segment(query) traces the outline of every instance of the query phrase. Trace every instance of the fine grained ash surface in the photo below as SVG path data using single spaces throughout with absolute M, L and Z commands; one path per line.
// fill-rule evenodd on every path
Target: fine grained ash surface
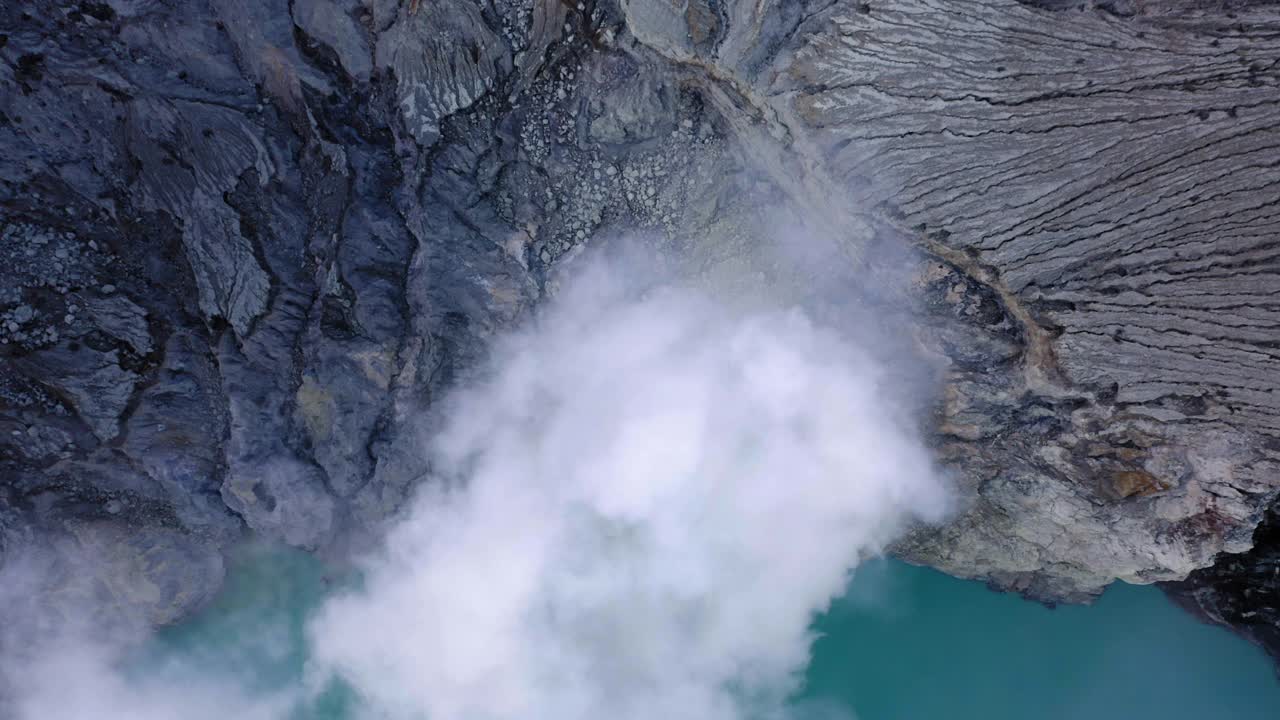
M 1253 533 L 1280 486 L 1276 179 L 1280 158 L 1280 8 L 1267 3 L 915 0 L 854 2 L 459 0 L 112 0 L 8 3 L 0 11 L 0 508 L 0 560 L 31 544 L 68 567 L 87 543 L 105 550 L 115 604 L 161 623 L 183 616 L 219 586 L 222 548 L 249 530 L 305 548 L 328 549 L 374 531 L 427 473 L 420 447 L 439 395 L 477 366 L 491 337 L 528 314 L 583 248 L 625 229 L 699 281 L 739 292 L 756 288 L 836 317 L 916 329 L 885 347 L 938 374 L 942 397 L 926 416 L 939 457 L 956 478 L 963 504 L 950 525 L 917 531 L 896 548 L 902 557 L 1046 600 L 1086 600 L 1112 581 L 1192 580 L 1200 606 L 1227 608 L 1233 580 L 1254 571 Z M 771 258 L 766 236 L 791 214 L 833 241 L 822 282 L 860 288 L 859 276 L 895 279 L 832 303 L 812 275 Z M 1209 610 L 1218 620 L 1240 622 L 1237 610 Z

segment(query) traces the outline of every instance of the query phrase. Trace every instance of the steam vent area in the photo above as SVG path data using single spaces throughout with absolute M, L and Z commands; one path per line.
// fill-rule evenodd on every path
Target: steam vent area
M 1277 720 L 1280 716 L 1280 0 L 0 0 L 0 720 Z

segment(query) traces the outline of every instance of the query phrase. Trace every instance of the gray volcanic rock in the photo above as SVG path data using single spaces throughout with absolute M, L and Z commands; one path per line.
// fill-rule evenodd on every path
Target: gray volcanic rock
M 1154 3 L 1133 12 L 1048 12 L 1011 1 L 838 3 L 799 10 L 742 2 L 719 5 L 716 43 L 696 48 L 700 17 L 652 0 L 633 0 L 623 6 L 636 37 L 697 78 L 724 117 L 753 117 L 756 128 L 734 128 L 735 138 L 763 159 L 758 166 L 800 205 L 863 209 L 896 227 L 925 257 L 917 279 L 921 349 L 945 364 L 946 386 L 936 425 L 939 456 L 955 470 L 963 502 L 958 516 L 944 528 L 921 530 L 898 545 L 900 556 L 1048 601 L 1087 600 L 1116 578 L 1139 583 L 1180 579 L 1221 554 L 1248 550 L 1254 528 L 1280 488 L 1280 397 L 1274 393 L 1280 311 L 1268 294 L 1278 281 L 1274 173 L 1280 158 L 1276 85 L 1280 81 L 1277 8 L 1207 12 L 1197 3 Z M 786 154 L 767 147 L 775 137 Z
M 19 545 L 100 546 L 148 592 L 112 596 L 160 623 L 196 608 L 221 579 L 220 550 L 246 532 L 325 550 L 370 536 L 429 472 L 421 449 L 443 392 L 478 368 L 492 336 L 527 316 L 584 248 L 628 231 L 679 273 L 728 293 L 803 304 L 826 321 L 872 331 L 905 378 L 934 372 L 942 400 L 915 399 L 960 490 L 961 510 L 948 526 L 917 530 L 896 548 L 902 557 L 1046 600 L 1087 600 L 1112 581 L 1175 581 L 1210 565 L 1225 578 L 1249 573 L 1253 530 L 1280 489 L 1278 350 L 1276 169 L 1280 162 L 1280 8 L 1268 3 L 1067 3 L 997 0 L 854 2 L 461 0 L 132 1 L 33 3 L 0 7 L 0 423 L 0 563 Z M 775 237 L 804 231 L 820 239 L 809 256 L 781 261 Z

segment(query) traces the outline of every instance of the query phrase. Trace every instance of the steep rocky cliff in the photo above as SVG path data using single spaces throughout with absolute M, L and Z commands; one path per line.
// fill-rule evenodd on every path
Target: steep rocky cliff
M 220 586 L 222 550 L 247 532 L 325 550 L 376 530 L 427 472 L 420 450 L 437 398 L 482 359 L 488 339 L 530 312 L 581 248 L 628 231 L 700 282 L 766 291 L 830 316 L 881 325 L 890 350 L 935 373 L 941 398 L 922 415 L 963 500 L 948 526 L 917 531 L 896 548 L 900 556 L 1048 601 L 1084 601 L 1110 583 L 1193 580 L 1199 602 L 1256 571 L 1253 532 L 1280 489 L 1280 304 L 1273 295 L 1280 278 L 1280 8 L 1267 2 L 932 0 L 757 2 L 753 0 L 404 0 L 9 2 L 0 15 L 0 473 L 0 560 L 11 562 L 33 547 L 58 560 L 45 588 L 168 623 L 201 604 Z M 822 281 L 766 251 L 777 228 L 802 226 L 825 239 Z M 857 289 L 833 302 L 822 283 Z M 1240 612 L 1209 612 L 1220 621 L 1242 622 Z
M 1240 634 L 1263 647 L 1280 663 L 1280 504 L 1273 505 L 1253 536 L 1254 548 L 1242 554 L 1223 554 L 1213 566 L 1194 570 L 1185 580 L 1165 584 L 1164 589 L 1182 606 L 1210 621 L 1230 626 Z

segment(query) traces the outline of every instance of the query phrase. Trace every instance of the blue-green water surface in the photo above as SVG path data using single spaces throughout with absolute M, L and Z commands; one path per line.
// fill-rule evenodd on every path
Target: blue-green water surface
M 1221 628 L 1204 625 L 1174 606 L 1156 588 L 1115 585 L 1092 607 L 1066 606 L 1052 609 L 933 571 L 892 561 L 874 561 L 857 570 L 847 594 L 814 623 L 819 637 L 797 706 L 861 720 L 1277 720 L 1280 716 L 1280 684 L 1265 653 Z M 234 680 L 251 691 L 264 693 L 303 683 L 306 661 L 305 620 L 337 582 L 320 563 L 303 554 L 260 550 L 248 553 L 234 567 L 225 592 L 212 607 L 189 622 L 163 632 L 134 670 L 145 671 L 176 660 Z M 296 711 L 295 720 L 345 720 L 356 702 L 345 688 L 334 685 Z
M 1115 584 L 1092 606 L 1062 606 L 1052 609 L 932 570 L 879 560 L 857 570 L 848 594 L 815 624 L 821 634 L 807 676 L 807 694 L 853 708 L 860 720 L 1277 720 L 1280 716 L 1280 684 L 1270 661 L 1261 650 L 1220 627 L 1205 625 L 1175 606 L 1156 587 Z

